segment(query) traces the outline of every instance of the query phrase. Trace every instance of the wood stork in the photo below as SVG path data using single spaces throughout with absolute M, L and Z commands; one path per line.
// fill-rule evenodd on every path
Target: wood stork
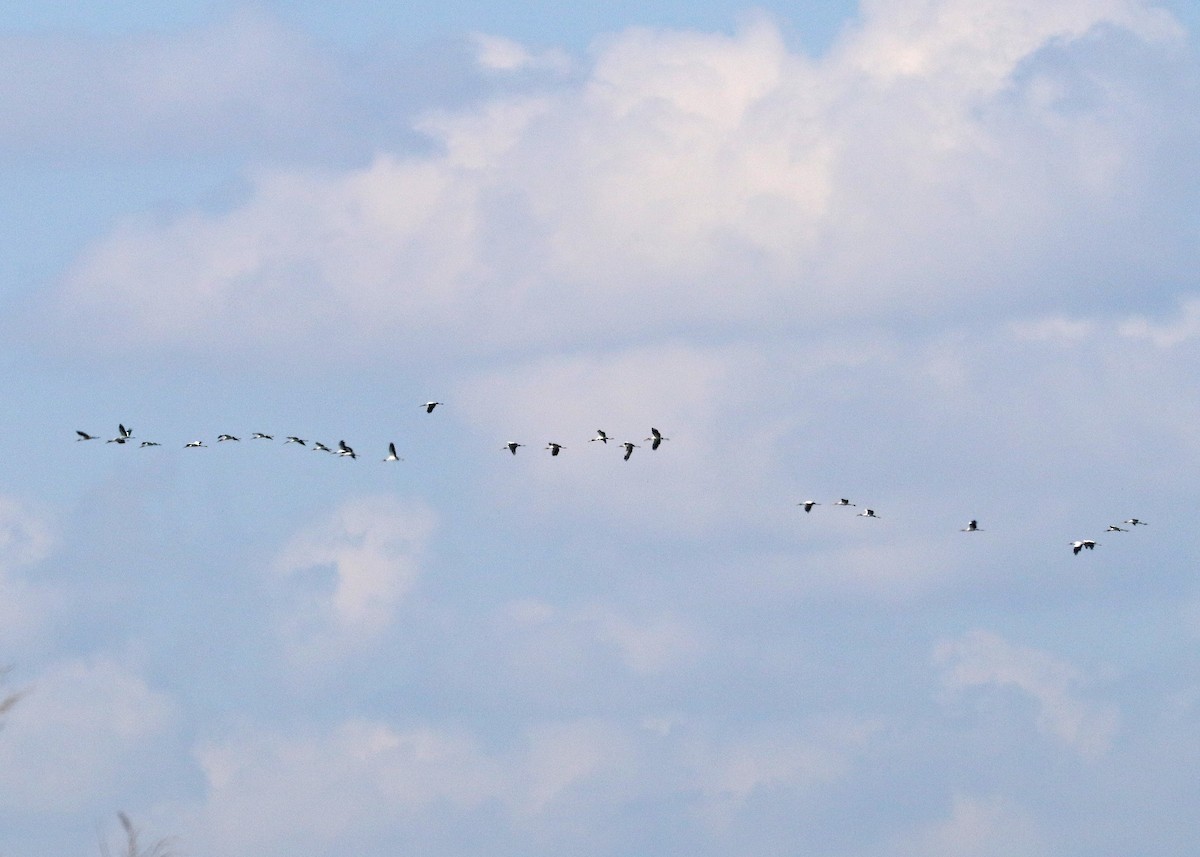
M 288 436 L 285 441 L 285 445 L 292 443 L 298 444 L 302 446 L 307 446 L 306 441 L 295 436 Z
M 1078 555 L 1082 549 L 1094 550 L 1094 549 L 1098 543 L 1093 540 L 1078 540 L 1071 543 L 1074 555 Z
M 259 432 L 254 432 L 252 435 L 252 439 L 264 439 L 273 440 L 273 435 L 268 434 Z
M 877 515 L 873 509 L 867 508 L 862 512 L 858 514 L 858 516 L 870 518 L 877 518 L 881 517 Z
M 798 503 L 799 506 L 803 506 L 805 512 L 810 513 L 813 506 L 821 504 L 816 501 L 807 500 L 800 503 Z
M 544 449 L 550 450 L 552 456 L 558 456 L 561 450 L 565 448 L 562 444 L 551 442 Z
M 235 441 L 240 442 L 240 438 L 229 434 L 222 434 L 218 436 L 218 442 Z
M 606 432 L 601 429 L 597 429 L 596 437 L 590 439 L 590 443 L 591 442 L 599 441 L 607 444 L 609 438 Z
M 95 439 L 98 439 L 98 436 L 94 436 L 82 431 L 76 430 L 76 434 L 80 436 L 75 440 L 79 441 L 83 441 Z
M 842 506 L 853 507 L 856 505 L 845 498 L 841 498 L 832 504 L 836 506 Z
M 961 529 L 962 532 L 981 532 L 984 531 L 980 529 L 977 524 L 977 520 L 973 519 L 968 522 L 966 527 Z
M 348 457 L 356 460 L 357 456 L 352 448 L 348 446 L 344 440 L 339 440 L 337 455 L 344 457 Z
M 206 444 L 204 444 L 202 440 L 195 440 L 190 442 L 186 443 L 184 448 L 207 448 Z
M 1106 528 L 1106 532 L 1129 532 L 1130 530 L 1121 527 L 1117 525 L 1110 525 Z
M 515 456 L 518 448 L 519 448 L 525 445 L 517 442 L 509 442 L 501 449 L 507 449 L 511 454 Z
M 436 401 L 429 401 L 424 403 L 419 406 L 425 409 L 427 413 L 432 413 L 437 406 L 444 403 Z
M 383 461 L 387 462 L 394 461 L 404 461 L 397 454 L 394 442 L 389 442 L 388 447 L 388 456 Z
M 313 441 L 312 451 L 323 451 L 332 453 L 334 451 L 322 443 L 318 441 Z
M 670 439 L 663 436 L 657 428 L 651 426 L 651 436 L 643 439 L 646 440 L 652 440 L 651 450 L 657 450 L 663 441 Z
M 631 442 L 625 442 L 620 445 L 626 450 L 622 460 L 628 460 L 632 454 L 633 449 L 640 447 L 638 445 Z
M 1147 525 L 1147 522 L 1141 520 L 1136 518 L 1132 518 L 1127 520 L 1122 523 L 1130 524 L 1132 526 Z
M 156 447 L 162 445 L 157 442 L 147 441 L 142 441 L 139 448 Z

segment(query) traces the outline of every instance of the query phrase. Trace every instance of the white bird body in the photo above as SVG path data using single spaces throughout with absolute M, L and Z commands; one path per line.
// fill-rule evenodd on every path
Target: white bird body
M 969 521 L 967 526 L 960 531 L 967 532 L 982 532 L 982 530 L 978 528 L 977 524 L 977 520 L 973 519 Z
M 607 444 L 609 438 L 606 432 L 601 429 L 597 429 L 596 437 L 590 439 L 590 443 L 591 442 L 599 441 Z
M 346 444 L 344 440 L 339 440 L 337 455 L 354 459 L 358 458 L 353 449 Z
M 873 509 L 867 508 L 857 516 L 872 518 L 878 518 L 881 517 L 877 515 Z
M 259 432 L 254 432 L 252 435 L 252 439 L 263 439 L 274 440 L 272 435 Z
M 333 452 L 330 448 L 318 441 L 313 441 L 312 451 L 318 451 Z
M 550 450 L 552 456 L 558 456 L 561 450 L 566 448 L 562 444 L 553 442 L 550 442 L 545 449 Z
M 202 440 L 195 440 L 190 442 L 186 443 L 184 448 L 207 448 Z
M 288 436 L 285 441 L 285 445 L 291 443 L 295 443 L 306 447 L 306 441 L 295 436 Z
M 389 442 L 388 447 L 389 454 L 383 461 L 387 462 L 390 461 L 402 461 L 403 459 L 398 456 L 395 447 L 394 442 Z
M 436 401 L 429 401 L 424 403 L 419 406 L 425 409 L 427 413 L 432 413 L 435 408 L 439 405 L 444 403 Z
M 217 438 L 218 442 L 235 441 L 240 442 L 240 438 L 229 434 L 222 434 Z
M 821 504 L 816 501 L 806 500 L 801 503 L 797 504 L 803 507 L 806 513 L 810 513 L 813 506 Z
M 832 504 L 836 506 L 842 506 L 853 507 L 856 505 L 845 498 L 841 498 Z
M 1078 555 L 1082 549 L 1093 550 L 1098 543 L 1093 540 L 1078 540 L 1071 543 L 1074 554 Z
M 1129 532 L 1129 530 L 1121 527 L 1117 525 L 1110 525 L 1106 528 L 1106 532 Z

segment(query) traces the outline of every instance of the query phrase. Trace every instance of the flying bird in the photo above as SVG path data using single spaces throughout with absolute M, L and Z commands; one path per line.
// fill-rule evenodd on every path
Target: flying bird
M 132 438 L 132 430 L 127 428 L 123 424 L 119 424 L 119 432 L 118 436 L 105 442 L 108 443 L 113 443 L 124 444 L 127 440 Z
M 552 442 L 551 441 L 545 449 L 550 450 L 552 456 L 559 456 L 560 450 L 565 448 L 562 444 Z
M 444 403 L 433 401 L 429 401 L 419 406 L 425 409 L 427 413 L 432 413 L 437 406 Z
M 651 447 L 652 451 L 657 450 L 664 440 L 669 440 L 669 438 L 663 436 L 657 428 L 651 427 L 651 436 L 643 439 L 653 441 Z
M 633 449 L 640 447 L 638 445 L 631 442 L 625 442 L 620 445 L 626 450 L 622 460 L 628 460 L 632 454 Z
M 263 433 L 259 432 L 254 432 L 252 435 L 252 439 L 273 439 L 273 435 Z
M 1122 523 L 1130 524 L 1132 526 L 1146 525 L 1148 523 L 1136 518 L 1132 518 L 1127 520 Z
M 606 432 L 601 429 L 597 429 L 596 437 L 590 439 L 590 443 L 591 442 L 599 441 L 607 444 L 609 438 Z
M 389 454 L 383 461 L 387 462 L 390 461 L 404 461 L 397 454 L 394 442 L 389 442 L 388 447 Z
M 968 522 L 966 527 L 961 530 L 963 532 L 979 532 L 983 531 L 977 526 L 977 520 L 973 519 Z
M 873 509 L 867 508 L 857 516 L 872 518 L 878 518 L 881 517 L 877 515 Z
M 314 441 L 312 449 L 314 451 L 318 451 L 333 452 L 330 448 L 318 441 Z
M 1071 543 L 1073 550 L 1073 554 L 1078 555 L 1082 549 L 1094 550 L 1094 549 L 1098 543 L 1093 540 L 1078 540 Z
M 803 506 L 805 512 L 810 513 L 813 506 L 821 504 L 816 501 L 808 500 L 805 501 L 796 505 Z
M 339 440 L 337 455 L 344 457 L 349 457 L 353 459 L 357 459 L 357 456 L 353 449 L 346 444 L 344 440 Z
M 1106 532 L 1129 532 L 1130 530 L 1121 527 L 1117 525 L 1110 525 L 1106 528 Z
M 515 456 L 518 448 L 519 448 L 525 445 L 517 442 L 509 442 L 501 449 L 507 449 L 511 454 Z
M 856 505 L 845 498 L 841 498 L 832 505 L 839 506 L 847 506 L 852 507 Z
M 229 434 L 221 434 L 218 438 L 218 442 L 233 441 L 239 441 L 240 443 L 240 438 Z
M 207 448 L 202 440 L 195 440 L 190 442 L 186 443 L 184 448 Z
M 77 441 L 85 441 L 87 440 L 98 439 L 98 436 L 94 436 L 82 431 L 76 430 L 78 436 Z
M 295 443 L 306 447 L 306 441 L 295 436 L 288 436 L 285 441 L 285 445 L 291 443 Z
M 141 441 L 140 448 L 154 447 L 161 446 L 161 444 L 157 442 L 147 441 Z

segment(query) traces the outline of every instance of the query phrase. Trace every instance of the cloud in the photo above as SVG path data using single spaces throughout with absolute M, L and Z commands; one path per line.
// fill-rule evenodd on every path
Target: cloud
M 272 573 L 283 583 L 285 604 L 280 621 L 282 636 L 297 647 L 296 656 L 301 662 L 335 659 L 372 642 L 388 629 L 399 605 L 415 585 L 420 574 L 423 551 L 437 523 L 433 514 L 422 506 L 405 503 L 393 497 L 382 496 L 346 501 L 326 520 L 294 536 L 273 562 Z
M 849 774 L 873 731 L 862 724 L 810 723 L 731 737 L 686 717 L 670 734 L 648 730 L 620 719 L 581 717 L 545 720 L 529 719 L 512 737 L 488 740 L 461 727 L 424 725 L 397 726 L 377 719 L 350 718 L 326 729 L 291 731 L 247 729 L 205 744 L 195 752 L 206 782 L 204 801 L 186 810 L 175 828 L 191 847 L 216 853 L 317 854 L 350 842 L 362 853 L 381 853 L 402 843 L 417 843 L 444 853 L 469 853 L 474 846 L 460 842 L 488 842 L 491 849 L 545 854 L 565 847 L 573 853 L 610 854 L 619 842 L 658 841 L 659 832 L 673 842 L 681 829 L 703 819 L 705 830 L 684 840 L 705 843 L 699 853 L 723 853 L 724 842 L 711 840 L 744 812 L 744 805 L 763 789 L 788 795 L 789 806 Z M 646 830 L 619 830 L 612 826 L 618 812 L 638 814 L 648 801 L 658 809 L 649 817 L 632 823 Z M 686 853 L 674 845 L 668 853 Z
M 572 670 L 587 671 L 589 659 L 580 651 L 598 643 L 615 651 L 623 665 L 634 674 L 645 676 L 659 675 L 691 665 L 702 649 L 701 635 L 690 621 L 669 613 L 648 617 L 631 617 L 613 608 L 597 605 L 566 609 L 558 608 L 541 601 L 525 599 L 507 604 L 501 612 L 498 623 L 502 634 L 508 637 L 510 668 L 528 676 L 546 670 L 553 673 Z M 546 674 L 534 676 L 535 681 L 545 681 Z
M 381 722 L 357 719 L 344 722 L 327 732 L 302 735 L 250 732 L 202 747 L 196 755 L 207 780 L 208 794 L 204 807 L 195 814 L 190 840 L 208 844 L 215 852 L 322 853 L 338 841 L 385 842 L 430 828 L 430 817 L 441 817 L 449 826 L 492 804 L 503 807 L 508 819 L 503 826 L 537 824 L 573 787 L 597 777 L 616 763 L 622 740 L 618 731 L 592 721 L 552 722 L 532 726 L 512 750 L 490 750 L 466 732 L 427 726 L 396 728 Z
M 476 59 L 480 67 L 488 71 L 509 73 L 523 71 L 535 71 L 542 70 L 562 74 L 568 72 L 571 67 L 570 58 L 561 50 L 548 50 L 536 53 L 520 43 L 501 36 L 481 33 L 475 33 L 471 39 L 476 50 Z
M 880 729 L 880 723 L 863 720 L 836 720 L 831 718 L 807 723 L 802 730 L 776 729 L 760 725 L 729 741 L 693 745 L 691 759 L 696 783 L 702 795 L 698 814 L 715 830 L 726 830 L 754 796 L 773 791 L 802 795 L 815 792 L 848 778 Z
M 1052 851 L 1050 844 L 1028 813 L 1005 799 L 955 795 L 947 818 L 929 824 L 916 831 L 895 838 L 880 854 L 890 857 L 1002 857 L 1017 854 L 1040 854 Z
M 99 656 L 55 663 L 33 678 L 19 703 L 8 713 L 0 746 L 0 792 L 6 805 L 31 813 L 79 810 L 134 784 L 158 767 L 158 741 L 176 716 L 172 701 L 127 667 L 107 657 Z
M 1175 320 L 1163 323 L 1156 323 L 1145 317 L 1131 317 L 1121 324 L 1119 330 L 1120 335 L 1135 340 L 1146 340 L 1159 348 L 1171 348 L 1194 339 L 1200 332 L 1200 298 L 1190 297 L 1182 301 Z
M 999 687 L 1013 688 L 1028 696 L 1037 706 L 1037 727 L 1040 732 L 1074 749 L 1086 758 L 1097 758 L 1106 752 L 1117 729 L 1118 716 L 1116 710 L 1108 706 L 1089 702 L 1081 696 L 1084 679 L 1074 667 L 1042 651 L 1015 646 L 997 635 L 986 631 L 975 631 L 957 640 L 943 641 L 935 649 L 935 659 L 942 668 L 945 687 L 953 694 L 960 694 L 976 688 Z
M 1035 0 L 977 3 L 966 0 L 923 0 L 911 4 L 889 0 L 867 0 L 863 5 L 868 24 L 860 29 L 852 41 L 854 56 L 863 60 L 860 66 L 862 73 L 891 82 L 904 78 L 937 81 L 940 87 L 986 95 L 1005 85 L 1014 68 L 1049 43 L 1079 39 L 1102 25 L 1127 29 L 1147 40 L 1177 39 L 1182 29 L 1166 12 L 1125 0 L 1068 0 L 1046 7 Z
M 18 569 L 41 562 L 51 553 L 55 540 L 48 522 L 30 507 L 14 498 L 0 495 L 0 647 L 11 654 L 20 644 L 38 636 L 50 615 L 59 606 L 60 596 L 47 585 L 33 583 L 25 578 Z
M 327 733 L 290 735 L 249 731 L 201 746 L 195 754 L 207 782 L 207 801 L 194 818 L 188 840 L 217 853 L 321 853 L 349 836 L 366 839 L 419 813 L 447 806 L 467 810 L 498 793 L 497 775 L 470 736 L 430 728 L 396 729 L 375 721 L 356 719 L 343 722 Z
M 1155 154 L 1187 120 L 1173 105 L 1187 100 L 1191 66 L 1176 52 L 1173 90 L 1127 65 L 1105 65 L 1111 51 L 1153 53 L 1181 38 L 1164 13 L 1119 0 L 1044 3 L 874 2 L 831 52 L 817 60 L 788 52 L 775 25 L 756 18 L 732 36 L 631 29 L 601 42 L 588 75 L 535 95 L 497 97 L 458 112 L 430 113 L 419 125 L 440 144 L 434 155 L 379 154 L 369 166 L 346 172 L 259 171 L 245 202 L 218 214 L 190 213 L 166 224 L 126 222 L 85 252 L 63 279 L 57 296 L 59 317 L 89 330 L 103 347 L 277 350 L 320 341 L 345 358 L 372 351 L 453 355 L 685 333 L 754 331 L 759 336 L 841 320 L 942 313 L 970 282 L 973 302 L 996 307 L 1059 301 L 1114 278 L 1160 266 L 1162 255 L 1116 237 L 1155 222 L 1169 233 L 1188 193 Z M 510 45 L 500 65 L 526 62 Z

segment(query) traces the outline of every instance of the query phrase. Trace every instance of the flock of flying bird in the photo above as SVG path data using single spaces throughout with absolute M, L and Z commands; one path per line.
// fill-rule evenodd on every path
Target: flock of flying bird
M 339 440 L 336 449 L 318 441 L 311 441 L 311 450 L 333 453 L 340 457 L 355 459 L 359 456 L 344 440 Z M 117 436 L 106 440 L 106 443 L 125 444 L 135 439 L 131 428 L 119 423 Z M 651 434 L 643 440 L 651 441 L 651 450 L 657 450 L 664 441 L 669 440 L 656 427 L 650 427 Z M 624 450 L 623 460 L 629 461 L 634 449 L 641 447 L 629 440 L 618 445 Z M 387 455 L 383 462 L 404 461 L 398 455 L 394 442 L 389 442 Z M 550 451 L 551 456 L 558 456 L 566 446 L 557 442 L 549 442 L 545 449 Z M 526 445 L 515 441 L 510 441 L 501 448 L 515 456 L 518 449 Z M 604 430 L 598 429 L 595 437 L 591 438 L 591 442 L 599 441 L 606 445 L 611 438 Z M 76 429 L 77 441 L 97 440 L 101 437 Z M 287 436 L 285 444 L 293 443 L 307 448 L 310 442 L 297 436 Z M 251 440 L 274 440 L 274 435 L 255 431 L 251 436 Z M 220 434 L 216 442 L 240 442 L 240 438 L 231 434 Z M 419 405 L 427 413 L 432 413 L 441 402 L 429 401 Z M 193 440 L 184 444 L 184 448 L 208 448 L 203 440 Z M 159 442 L 144 440 L 139 443 L 140 448 L 162 446 Z
M 1084 549 L 1093 550 L 1099 543 L 1092 539 L 1083 539 L 1069 543 L 1074 554 L 1078 555 Z M 976 519 L 971 519 L 961 531 L 969 533 L 983 532 Z M 802 507 L 806 513 L 811 513 L 813 507 L 822 504 L 814 500 L 806 500 L 796 504 Z M 865 508 L 856 516 L 870 518 L 881 518 L 872 508 Z M 1137 518 L 1131 518 L 1121 522 L 1131 527 L 1144 526 L 1148 523 Z M 857 505 L 845 498 L 841 498 L 831 504 L 835 506 L 854 507 Z M 1106 532 L 1128 532 L 1131 530 L 1112 523 L 1106 528 Z
M 318 441 L 311 441 L 311 449 L 335 454 L 340 457 L 355 459 L 359 456 L 344 440 L 339 440 L 336 449 Z M 108 439 L 106 443 L 124 444 L 135 439 L 131 429 L 121 424 L 115 437 Z M 1083 550 L 1093 550 L 1099 543 L 1093 539 L 1082 539 L 1069 543 L 1075 556 Z M 651 435 L 643 439 L 651 442 L 651 450 L 656 450 L 668 439 L 657 428 L 651 427 Z M 628 461 L 639 445 L 630 441 L 618 444 L 624 451 L 623 459 Z M 387 455 L 383 462 L 404 461 L 398 455 L 394 442 L 389 442 Z M 598 429 L 595 437 L 590 438 L 588 442 L 601 442 L 606 445 L 612 439 L 603 429 Z M 567 447 L 559 442 L 549 442 L 545 449 L 556 457 Z M 525 444 L 511 440 L 500 448 L 515 455 Z M 814 500 L 805 500 L 796 505 L 803 507 L 804 513 L 810 513 L 814 507 L 822 504 Z M 984 532 L 973 518 L 961 531 L 969 533 Z M 288 436 L 284 442 L 307 447 L 310 442 L 297 436 Z M 881 517 L 873 508 L 865 508 L 856 516 L 877 519 Z M 100 437 L 77 429 L 78 441 L 96 440 Z M 429 400 L 419 406 L 431 414 L 441 402 Z M 253 432 L 251 440 L 274 440 L 274 435 L 261 432 Z M 216 442 L 239 442 L 240 438 L 230 434 L 220 434 Z M 1121 522 L 1132 528 L 1148 524 L 1137 518 L 1131 518 Z M 208 448 L 201 439 L 185 443 L 183 448 Z M 829 505 L 847 507 L 857 507 L 846 498 L 840 498 Z M 1107 527 L 1106 532 L 1129 532 L 1129 529 L 1114 524 Z M 158 442 L 143 440 L 139 443 L 141 448 L 162 446 Z

